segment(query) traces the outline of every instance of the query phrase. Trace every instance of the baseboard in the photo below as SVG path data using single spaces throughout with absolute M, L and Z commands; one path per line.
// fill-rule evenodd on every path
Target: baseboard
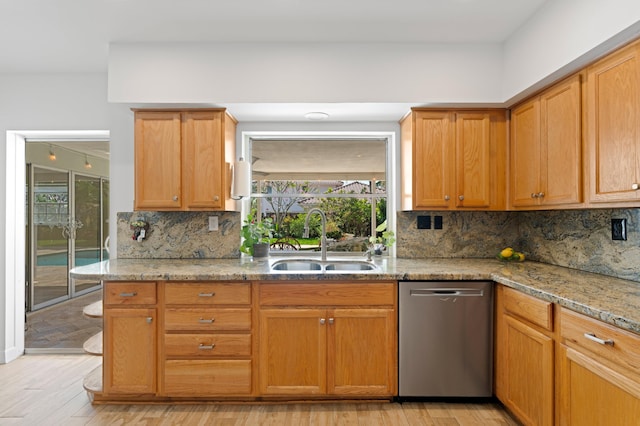
M 86 354 L 82 348 L 25 348 L 25 355 L 44 355 L 65 354 Z

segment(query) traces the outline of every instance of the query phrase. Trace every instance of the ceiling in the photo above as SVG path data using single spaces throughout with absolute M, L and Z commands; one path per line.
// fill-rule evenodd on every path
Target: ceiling
M 237 0 L 233 1 L 209 0 L 20 0 L 0 0 L 0 73 L 7 72 L 107 72 L 109 44 L 133 42 L 236 42 L 259 43 L 294 42 L 338 43 L 342 42 L 429 43 L 502 43 L 531 18 L 542 5 L 553 0 L 368 0 Z M 362 104 L 327 103 L 317 104 L 218 104 L 228 108 L 239 121 L 305 121 L 304 113 L 322 110 L 330 115 L 327 121 L 396 121 L 410 109 L 411 104 Z
M 535 13 L 546 0 L 325 0 L 320 2 L 307 0 L 239 0 L 231 1 L 197 0 L 96 0 L 88 1 L 66 0 L 0 0 L 0 72 L 106 72 L 109 42 L 376 42 L 421 43 L 426 42 L 449 43 L 500 43 L 507 39 Z

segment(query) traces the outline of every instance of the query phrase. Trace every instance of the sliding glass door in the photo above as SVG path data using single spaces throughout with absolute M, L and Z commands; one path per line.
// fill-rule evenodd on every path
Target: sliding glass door
M 104 259 L 103 242 L 108 231 L 108 180 L 102 178 L 66 171 L 50 169 L 37 166 L 28 166 L 27 209 L 27 310 L 33 311 L 97 289 L 101 283 L 97 280 L 71 280 L 68 273 L 71 268 L 98 262 Z
M 68 277 L 69 261 L 69 247 L 68 240 L 62 231 L 69 218 L 69 173 L 37 167 L 32 167 L 31 186 L 29 195 L 31 219 L 30 223 L 31 239 L 31 294 L 30 301 L 33 310 L 67 299 L 69 295 Z

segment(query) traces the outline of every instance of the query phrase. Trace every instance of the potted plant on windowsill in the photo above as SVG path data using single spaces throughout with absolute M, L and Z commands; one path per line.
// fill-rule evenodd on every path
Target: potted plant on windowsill
M 375 255 L 381 255 L 386 249 L 394 244 L 396 240 L 394 232 L 387 230 L 387 222 L 386 220 L 376 227 L 376 235 L 372 235 L 369 239 L 370 247 Z M 381 233 L 381 236 L 377 236 L 378 233 Z
M 255 218 L 255 212 L 248 215 L 242 228 L 241 229 L 241 236 L 243 239 L 240 249 L 241 252 L 254 257 L 264 257 L 268 256 L 270 243 L 273 236 L 274 228 L 273 221 L 269 218 L 265 218 L 259 221 Z

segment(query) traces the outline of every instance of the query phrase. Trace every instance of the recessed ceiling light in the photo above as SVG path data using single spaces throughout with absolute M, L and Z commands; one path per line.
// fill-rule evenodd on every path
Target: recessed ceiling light
M 306 117 L 309 121 L 310 120 L 318 121 L 327 119 L 329 116 L 329 114 L 322 112 L 310 112 L 305 114 L 305 119 Z

